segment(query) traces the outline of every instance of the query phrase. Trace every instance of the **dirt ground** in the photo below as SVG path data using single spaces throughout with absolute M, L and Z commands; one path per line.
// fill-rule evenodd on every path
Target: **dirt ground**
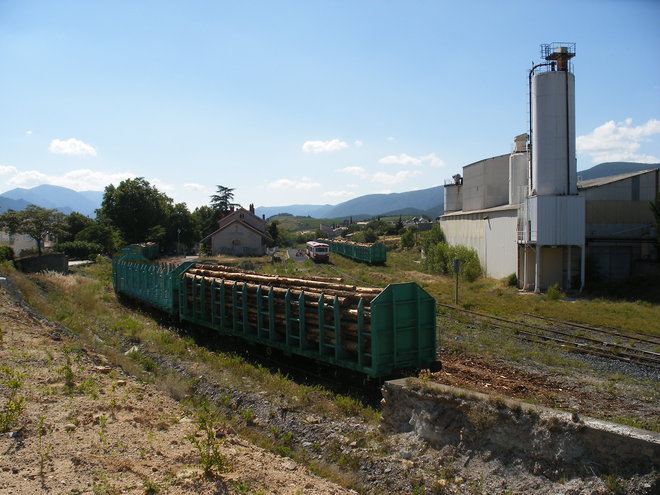
M 220 428 L 215 435 L 229 470 L 225 473 L 209 477 L 204 475 L 198 452 L 187 437 L 192 434 L 199 440 L 207 438 L 197 431 L 197 417 L 175 401 L 149 386 L 138 382 L 107 363 L 103 356 L 92 354 L 55 327 L 36 318 L 25 310 L 0 287 L 0 414 L 7 414 L 10 395 L 10 378 L 17 378 L 20 386 L 12 404 L 23 402 L 24 410 L 8 431 L 0 434 L 0 495 L 63 494 L 236 494 L 337 494 L 354 493 L 318 477 L 291 460 L 265 451 Z

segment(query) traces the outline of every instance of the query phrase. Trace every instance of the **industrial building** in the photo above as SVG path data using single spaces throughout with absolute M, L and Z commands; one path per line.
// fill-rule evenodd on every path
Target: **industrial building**
M 467 246 L 476 250 L 486 275 L 497 279 L 515 273 L 520 288 L 539 292 L 556 283 L 564 289 L 583 289 L 587 275 L 612 280 L 621 280 L 642 271 L 657 270 L 655 221 L 649 206 L 659 191 L 659 170 L 655 169 L 585 181 L 578 181 L 575 151 L 575 81 L 571 60 L 575 55 L 575 43 L 555 43 L 540 46 L 545 62 L 533 66 L 529 74 L 530 131 L 515 137 L 513 153 L 485 159 L 465 166 L 462 173 L 444 184 L 445 212 L 440 221 L 449 244 Z

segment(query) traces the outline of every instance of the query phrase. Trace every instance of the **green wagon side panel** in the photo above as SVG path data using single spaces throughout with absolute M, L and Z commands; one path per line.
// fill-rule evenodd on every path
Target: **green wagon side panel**
M 328 244 L 331 252 L 359 261 L 371 264 L 383 264 L 386 262 L 387 254 L 387 249 L 385 245 L 380 242 L 376 242 L 368 246 L 359 245 L 346 242 L 339 242 L 328 240 L 319 240 Z
M 384 376 L 397 369 L 422 368 L 429 367 L 436 360 L 436 321 L 435 300 L 414 282 L 399 284 L 391 284 L 371 302 L 371 310 L 372 352 L 373 353 L 372 364 L 374 374 Z

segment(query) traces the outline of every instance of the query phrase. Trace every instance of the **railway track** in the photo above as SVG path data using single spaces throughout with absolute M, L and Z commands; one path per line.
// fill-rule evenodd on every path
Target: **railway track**
M 657 339 L 647 336 L 627 335 L 615 330 L 592 327 L 529 314 L 525 314 L 527 319 L 537 322 L 519 321 L 459 308 L 438 302 L 438 306 L 451 310 L 455 313 L 467 314 L 479 321 L 488 322 L 490 328 L 497 329 L 511 333 L 516 339 L 535 344 L 543 344 L 552 343 L 568 351 L 639 364 L 660 370 L 660 353 L 655 351 L 660 344 Z M 455 318 L 456 314 L 452 315 L 438 312 L 438 316 L 446 318 Z M 545 324 L 539 324 L 537 320 L 541 320 Z

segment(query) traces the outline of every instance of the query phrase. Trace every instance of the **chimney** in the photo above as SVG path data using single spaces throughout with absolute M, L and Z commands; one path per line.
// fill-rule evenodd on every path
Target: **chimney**
M 252 203 L 249 205 L 249 209 L 250 213 L 254 215 L 255 211 L 254 209 L 254 205 Z

